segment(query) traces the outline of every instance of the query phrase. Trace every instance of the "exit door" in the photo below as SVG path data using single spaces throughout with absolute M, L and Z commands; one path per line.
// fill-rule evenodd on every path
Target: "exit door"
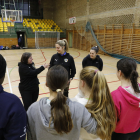
M 73 37 L 73 33 L 71 32 L 70 31 L 68 35 L 69 39 L 68 37 L 69 43 L 69 47 L 72 48 L 72 44 L 73 40 L 72 41 Z

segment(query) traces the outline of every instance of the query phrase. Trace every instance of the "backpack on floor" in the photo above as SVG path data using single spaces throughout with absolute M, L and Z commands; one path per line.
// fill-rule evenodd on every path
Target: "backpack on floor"
M 12 45 L 11 47 L 12 49 L 16 49 L 16 45 Z
M 9 50 L 9 47 L 7 46 L 3 47 L 6 49 L 4 50 Z

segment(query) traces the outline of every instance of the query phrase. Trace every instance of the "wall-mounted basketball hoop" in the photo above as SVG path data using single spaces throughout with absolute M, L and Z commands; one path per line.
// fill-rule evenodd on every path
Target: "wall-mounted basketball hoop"
M 12 24 L 13 23 L 14 25 L 15 21 L 16 20 L 10 20 Z
M 9 10 L 3 9 L 1 10 L 2 18 L 2 22 L 7 22 L 18 23 L 22 23 L 23 21 L 23 19 L 22 10 Z
M 69 20 L 69 24 L 75 24 L 76 22 L 76 17 L 70 17 Z

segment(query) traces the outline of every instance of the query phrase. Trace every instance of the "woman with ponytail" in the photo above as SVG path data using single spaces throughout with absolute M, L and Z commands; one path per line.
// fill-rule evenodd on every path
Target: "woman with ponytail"
M 111 136 L 113 131 L 115 130 L 116 122 L 116 117 L 115 108 L 110 92 L 106 79 L 103 73 L 98 70 L 97 68 L 90 66 L 82 69 L 82 70 L 80 73 L 79 89 L 81 92 L 80 97 L 79 94 L 73 99 L 82 104 L 85 105 L 85 106 L 91 114 L 96 120 L 98 125 L 97 126 L 97 133 L 96 131 L 97 136 L 89 134 L 87 134 L 82 128 L 80 138 L 83 140 L 101 140 L 99 139 L 106 140 L 111 140 Z
M 60 65 L 62 66 L 67 70 L 68 74 L 69 83 L 64 90 L 64 94 L 67 98 L 68 97 L 69 87 L 69 85 L 71 81 L 74 77 L 76 73 L 76 70 L 74 60 L 72 56 L 68 53 L 67 54 L 69 47 L 66 39 L 64 39 L 62 40 L 57 41 L 55 45 L 57 53 L 52 56 L 50 63 L 50 68 L 55 65 Z
M 121 86 L 119 86 L 117 90 L 113 91 L 111 94 L 115 104 L 117 115 L 117 121 L 116 128 L 113 134 L 112 135 L 112 140 L 138 140 L 140 136 L 140 84 L 138 84 L 138 77 L 137 66 L 136 62 L 133 59 L 129 58 L 125 58 L 120 60 L 117 62 L 117 73 L 116 73 L 118 78 L 121 82 Z
M 94 134 L 96 133 L 96 129 L 97 123 L 95 120 L 83 105 L 82 105 L 77 102 L 73 102 L 68 98 L 63 95 L 63 92 L 68 82 L 68 74 L 65 68 L 59 65 L 58 66 L 54 66 L 50 68 L 47 74 L 46 81 L 46 86 L 49 88 L 50 94 L 49 98 L 43 98 L 39 101 L 35 103 L 30 106 L 27 112 L 29 124 L 27 137 L 28 135 L 28 140 L 79 140 L 80 130 L 82 126 L 88 133 L 92 133 Z

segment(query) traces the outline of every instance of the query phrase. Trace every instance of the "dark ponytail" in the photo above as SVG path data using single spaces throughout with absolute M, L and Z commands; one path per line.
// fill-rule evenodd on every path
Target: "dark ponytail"
M 56 131 L 60 134 L 64 133 L 63 132 L 67 134 L 68 133 L 72 130 L 73 125 L 71 117 L 71 113 L 70 113 L 68 105 L 66 103 L 67 98 L 64 96 L 63 96 L 62 92 L 58 91 L 60 92 L 57 92 L 57 97 L 51 101 L 51 115 L 54 123 L 54 127 Z
M 136 93 L 140 93 L 139 86 L 138 85 L 138 81 L 137 83 L 139 75 L 138 74 L 136 70 L 137 69 L 137 65 L 135 61 L 133 59 L 129 58 L 125 58 L 120 60 L 117 62 L 117 66 L 118 72 L 120 69 L 123 74 L 125 79 L 130 79 L 131 83 L 133 88 Z
M 66 133 L 66 134 L 70 132 L 71 131 L 73 127 L 73 123 L 71 118 L 71 114 L 69 110 L 69 106 L 67 104 L 67 98 L 64 96 L 63 96 L 62 92 L 65 88 L 67 86 L 68 80 L 68 74 L 65 68 L 59 65 L 56 65 L 49 69 L 49 70 L 47 74 L 47 85 L 52 91 L 57 92 L 57 97 L 52 100 L 50 104 L 51 106 L 51 118 L 49 124 L 50 124 L 52 120 L 54 124 L 54 129 L 60 134 Z
M 140 93 L 139 87 L 137 81 L 137 80 L 139 76 L 137 72 L 138 71 L 133 70 L 131 73 L 130 78 L 132 85 L 133 88 L 136 93 Z

